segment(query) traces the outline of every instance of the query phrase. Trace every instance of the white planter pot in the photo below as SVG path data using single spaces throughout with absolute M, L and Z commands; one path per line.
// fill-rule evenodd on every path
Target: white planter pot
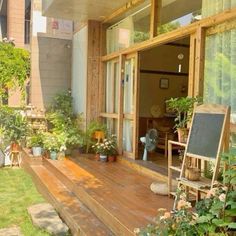
M 105 155 L 100 155 L 100 161 L 103 162 L 107 162 L 107 156 Z
M 40 147 L 32 147 L 33 156 L 37 157 L 42 155 L 42 148 Z

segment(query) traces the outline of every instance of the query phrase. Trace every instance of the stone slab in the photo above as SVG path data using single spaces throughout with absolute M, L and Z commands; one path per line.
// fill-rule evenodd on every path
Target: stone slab
M 64 224 L 51 204 L 45 203 L 41 203 L 43 204 L 39 204 L 28 207 L 28 213 L 30 214 L 33 224 L 38 227 L 54 235 L 59 236 L 67 235 L 69 228 Z
M 23 236 L 23 234 L 21 232 L 19 227 L 14 226 L 14 227 L 0 229 L 0 236 Z

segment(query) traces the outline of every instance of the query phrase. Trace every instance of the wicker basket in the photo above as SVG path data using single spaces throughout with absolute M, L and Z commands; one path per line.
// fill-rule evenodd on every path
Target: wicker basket
M 185 171 L 185 176 L 188 180 L 193 181 L 198 181 L 200 179 L 201 175 L 201 173 L 199 169 L 197 168 L 192 167 L 188 167 Z

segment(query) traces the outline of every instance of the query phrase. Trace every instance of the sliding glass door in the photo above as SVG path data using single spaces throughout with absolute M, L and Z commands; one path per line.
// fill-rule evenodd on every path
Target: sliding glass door
M 137 54 L 132 54 L 124 57 L 123 67 L 124 65 L 124 73 L 122 82 L 123 98 L 123 117 L 122 115 L 123 121 L 122 120 L 123 128 L 123 144 L 122 142 L 123 148 L 123 152 L 124 156 L 132 157 L 133 158 L 137 155 L 136 151 L 137 147 L 136 141 L 137 131 L 136 133 L 137 127 L 137 93 L 138 89 L 137 64 Z

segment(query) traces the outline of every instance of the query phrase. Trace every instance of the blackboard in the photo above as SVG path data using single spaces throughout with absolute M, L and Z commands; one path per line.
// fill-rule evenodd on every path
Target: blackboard
M 200 113 L 199 113 L 195 113 L 192 124 L 192 129 L 191 129 L 187 151 L 187 153 L 195 154 L 196 155 L 211 158 L 216 158 L 218 149 L 223 126 L 225 115 L 225 114 Z

